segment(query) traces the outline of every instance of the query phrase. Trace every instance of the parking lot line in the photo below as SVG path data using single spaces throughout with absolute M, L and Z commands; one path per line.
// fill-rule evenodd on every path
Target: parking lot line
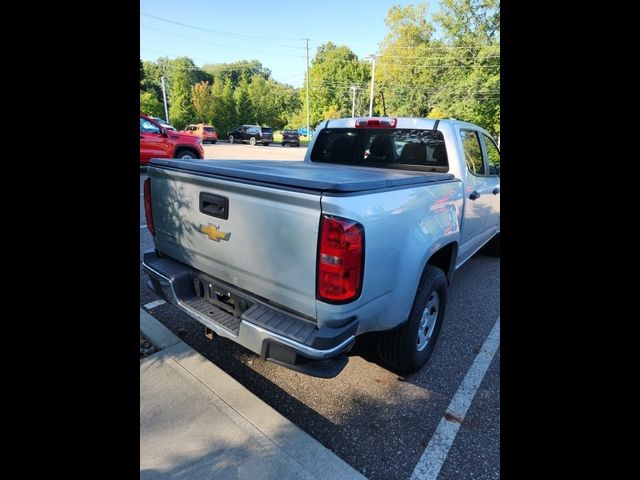
M 492 329 L 449 405 L 435 432 L 413 471 L 410 480 L 432 480 L 436 479 L 452 445 L 462 422 L 493 358 L 500 344 L 500 317 L 498 317 Z
M 146 310 L 149 310 L 158 306 L 160 306 L 166 303 L 164 300 L 159 299 L 159 300 L 154 301 L 146 304 L 143 306 Z

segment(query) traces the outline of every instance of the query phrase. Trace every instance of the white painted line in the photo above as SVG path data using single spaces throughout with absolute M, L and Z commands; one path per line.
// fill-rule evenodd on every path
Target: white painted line
M 493 358 L 500 344 L 500 317 L 498 317 L 492 329 L 448 407 L 435 432 L 413 471 L 410 480 L 432 480 L 436 479 L 452 445 L 462 422 Z
M 147 310 L 157 307 L 166 303 L 164 300 L 159 299 L 159 300 L 154 301 L 144 305 L 144 308 Z
M 146 223 L 145 225 L 141 225 L 140 228 L 141 229 L 142 229 L 147 227 Z

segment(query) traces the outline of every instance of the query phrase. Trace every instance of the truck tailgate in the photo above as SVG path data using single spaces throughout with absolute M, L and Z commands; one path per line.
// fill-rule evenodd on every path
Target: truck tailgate
M 160 252 L 216 278 L 312 318 L 316 317 L 315 302 L 315 281 L 317 240 L 321 207 L 320 192 L 302 192 L 220 178 L 194 173 L 150 166 L 151 194 L 157 248 Z

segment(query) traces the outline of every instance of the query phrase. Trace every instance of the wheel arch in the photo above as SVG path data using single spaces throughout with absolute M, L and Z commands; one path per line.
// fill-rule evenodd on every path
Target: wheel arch
M 455 269 L 455 260 L 457 256 L 458 246 L 457 242 L 453 241 L 434 249 L 429 255 L 423 265 L 422 272 L 426 267 L 427 265 L 431 265 L 441 269 L 444 272 L 449 284 L 451 283 Z
M 195 154 L 197 159 L 198 159 L 202 158 L 198 150 L 191 145 L 187 144 L 179 144 L 174 148 L 173 157 L 176 158 L 179 152 L 184 150 L 188 150 L 194 153 Z

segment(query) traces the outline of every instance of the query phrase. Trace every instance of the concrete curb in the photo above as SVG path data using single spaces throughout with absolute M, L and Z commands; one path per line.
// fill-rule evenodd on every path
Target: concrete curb
M 181 342 L 181 339 L 175 335 L 161 323 L 141 308 L 140 311 L 140 330 L 158 350 L 162 350 Z
M 141 360 L 141 375 L 155 363 L 161 362 L 173 367 L 174 371 L 182 371 L 184 376 L 192 379 L 194 391 L 206 389 L 210 402 L 208 410 L 222 413 L 234 423 L 229 435 L 241 430 L 266 448 L 277 451 L 283 465 L 290 465 L 288 472 L 302 478 L 335 479 L 367 479 L 316 440 L 249 391 L 232 377 L 183 342 L 156 319 L 141 309 L 140 316 L 140 328 L 144 335 L 157 347 L 163 350 Z M 167 420 L 157 419 L 161 423 Z M 182 394 L 189 395 L 190 391 Z

